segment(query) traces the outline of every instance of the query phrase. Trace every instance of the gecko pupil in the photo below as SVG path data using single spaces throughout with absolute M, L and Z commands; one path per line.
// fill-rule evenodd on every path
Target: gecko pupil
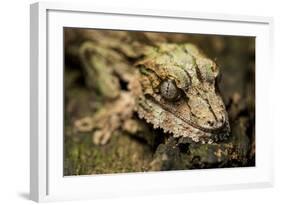
M 167 100 L 172 101 L 179 99 L 180 95 L 180 92 L 175 83 L 173 80 L 167 79 L 169 80 L 165 80 L 161 82 L 160 86 L 160 90 L 161 96 Z

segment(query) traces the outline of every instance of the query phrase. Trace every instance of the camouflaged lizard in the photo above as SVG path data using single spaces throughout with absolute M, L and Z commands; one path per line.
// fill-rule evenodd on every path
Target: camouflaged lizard
M 87 84 L 97 90 L 106 100 L 103 108 L 92 115 L 78 120 L 74 123 L 77 130 L 83 132 L 93 132 L 93 142 L 96 144 L 105 144 L 116 130 L 121 129 L 134 133 L 139 129 L 138 125 L 133 118 L 133 113 L 137 113 L 139 117 L 146 120 L 146 122 L 152 124 L 155 129 L 160 128 L 165 132 L 170 134 L 176 138 L 188 138 L 195 142 L 208 143 L 216 142 L 225 138 L 229 135 L 230 129 L 228 118 L 224 103 L 217 89 L 216 82 L 219 73 L 219 69 L 215 62 L 205 56 L 195 45 L 187 43 L 183 44 L 165 43 L 160 43 L 152 46 L 142 45 L 116 46 L 119 42 L 113 45 L 104 45 L 104 41 L 92 42 L 94 41 L 85 41 L 79 47 L 77 54 L 82 63 Z M 123 45 L 120 41 L 119 45 Z

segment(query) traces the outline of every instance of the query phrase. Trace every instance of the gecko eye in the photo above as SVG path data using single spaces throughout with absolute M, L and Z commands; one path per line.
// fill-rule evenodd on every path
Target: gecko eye
M 160 90 L 161 96 L 167 100 L 172 101 L 178 100 L 180 98 L 180 94 L 181 94 L 180 90 L 176 85 L 176 83 L 172 80 L 168 79 L 161 82 L 160 86 Z

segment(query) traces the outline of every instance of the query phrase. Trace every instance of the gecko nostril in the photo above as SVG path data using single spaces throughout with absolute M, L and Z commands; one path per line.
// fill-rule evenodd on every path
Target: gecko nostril
M 215 125 L 214 124 L 214 121 L 210 120 L 208 120 L 207 123 L 211 126 Z

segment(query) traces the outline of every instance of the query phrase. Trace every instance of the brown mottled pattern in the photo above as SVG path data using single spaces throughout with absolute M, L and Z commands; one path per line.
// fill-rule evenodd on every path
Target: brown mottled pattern
M 138 112 L 140 116 L 156 127 L 161 127 L 164 131 L 172 133 L 176 137 L 182 136 L 191 138 L 196 141 L 211 142 L 219 136 L 228 134 L 230 130 L 227 115 L 224 104 L 221 98 L 215 90 L 215 79 L 218 74 L 218 69 L 213 61 L 204 56 L 196 47 L 191 44 L 185 44 L 181 45 L 173 44 L 160 44 L 158 49 L 155 49 L 155 53 L 151 53 L 136 64 L 141 69 L 148 71 L 140 74 L 145 76 L 146 81 L 154 80 L 150 82 L 141 82 L 142 89 L 145 94 L 145 96 L 139 104 Z M 153 84 L 159 85 L 168 78 L 176 82 L 176 86 L 181 90 L 182 94 L 180 99 L 174 101 L 165 98 Z

